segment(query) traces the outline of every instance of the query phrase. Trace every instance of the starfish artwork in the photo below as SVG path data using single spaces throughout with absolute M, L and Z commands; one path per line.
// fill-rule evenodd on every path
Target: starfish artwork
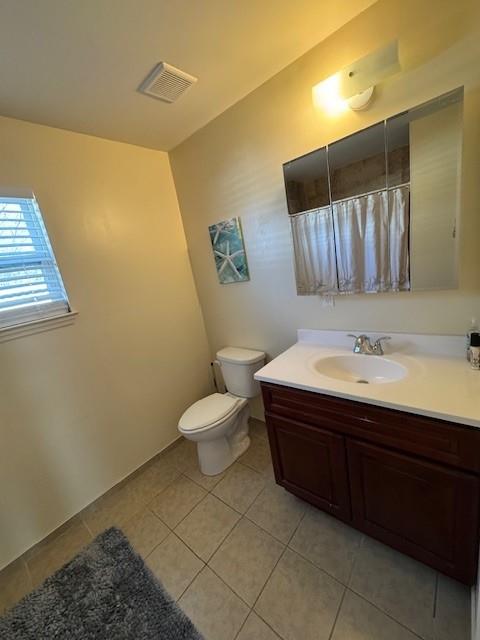
M 214 255 L 216 268 L 220 284 L 225 284 L 250 280 L 240 219 L 236 217 L 209 226 L 209 233 Z

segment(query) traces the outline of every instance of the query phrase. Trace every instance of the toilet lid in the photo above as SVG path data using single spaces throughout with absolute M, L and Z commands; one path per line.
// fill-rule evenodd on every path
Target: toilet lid
M 184 431 L 192 431 L 200 429 L 212 424 L 220 420 L 231 413 L 240 400 L 240 398 L 235 398 L 225 394 L 214 393 L 196 402 L 187 409 L 181 417 L 179 423 L 179 428 Z

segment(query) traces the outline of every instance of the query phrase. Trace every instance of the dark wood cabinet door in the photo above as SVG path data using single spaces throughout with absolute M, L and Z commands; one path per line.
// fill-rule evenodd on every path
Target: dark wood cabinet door
M 313 428 L 294 421 L 267 415 L 267 424 L 273 463 L 277 482 L 296 495 L 346 521 L 350 521 L 351 515 L 344 436 L 317 428 Z
M 469 584 L 474 583 L 477 560 L 479 479 L 472 475 L 348 438 L 347 444 L 349 473 L 353 520 L 354 525 L 368 534 L 413 557 L 451 576 Z

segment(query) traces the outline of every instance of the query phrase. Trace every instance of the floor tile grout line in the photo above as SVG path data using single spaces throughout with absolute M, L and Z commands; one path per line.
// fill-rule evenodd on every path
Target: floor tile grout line
M 384 615 L 412 634 L 420 640 L 433 640 L 420 635 L 410 627 L 409 627 L 403 622 L 397 619 L 391 614 L 383 609 L 376 603 L 373 602 L 367 598 L 362 594 L 351 587 L 347 587 L 347 590 L 351 592 L 372 606 L 379 611 Z
M 33 579 L 30 568 L 28 565 L 28 562 L 24 559 L 22 557 L 22 561 L 27 574 L 28 581 L 30 586 L 30 589 L 33 589 L 34 587 L 33 583 Z
M 248 608 L 248 612 L 238 632 L 235 637 L 239 634 L 249 616 L 253 611 L 252 606 L 245 601 L 231 586 L 227 584 L 223 578 L 215 572 L 215 571 L 209 564 L 202 561 L 204 564 L 181 594 L 176 601 L 178 603 L 183 596 L 200 574 L 207 568 L 215 575 L 230 592 L 234 595 Z
M 68 533 L 68 529 L 64 530 L 57 536 L 50 540 L 44 548 L 29 558 L 22 558 L 27 569 L 31 584 L 31 588 L 35 589 L 41 585 L 46 579 L 55 573 L 89 545 L 93 541 L 94 537 L 83 518 L 79 516 L 75 524 L 83 526 L 89 538 L 87 542 L 81 542 L 79 547 L 75 544 L 75 550 L 71 553 L 68 554 L 68 560 L 63 560 L 61 564 L 57 568 L 42 576 L 36 584 L 33 579 L 32 567 L 30 565 L 38 556 L 45 553 L 50 544 L 57 545 L 63 536 Z M 53 553 L 55 553 L 59 549 L 55 549 Z
M 142 510 L 151 510 L 149 505 L 162 493 L 176 481 L 181 474 L 179 471 L 179 475 L 174 478 L 165 485 L 161 490 L 146 501 L 140 500 L 136 509 L 124 523 L 120 524 L 117 523 L 108 525 L 106 528 L 113 526 L 121 528 L 136 517 Z M 93 533 L 86 520 L 81 516 L 82 521 L 93 538 L 94 538 L 105 530 L 103 528 L 96 534 Z M 121 489 L 125 489 L 128 485 L 128 481 L 120 488 Z M 97 502 L 95 501 L 85 508 L 87 509 Z M 99 501 L 104 497 L 100 496 Z
M 175 527 L 172 531 L 175 531 L 186 518 L 192 513 L 194 509 L 202 503 L 211 494 L 207 493 L 190 511 Z M 239 518 L 240 520 L 243 515 L 244 514 L 241 514 L 212 494 L 212 497 L 218 499 L 223 504 L 228 507 L 233 511 L 241 518 Z M 235 523 L 235 524 L 229 532 L 234 528 L 239 520 Z M 177 533 L 177 537 L 179 537 L 183 542 L 183 540 Z M 222 544 L 226 537 L 225 535 L 225 537 L 220 544 Z M 185 544 L 187 544 L 186 541 Z
M 176 537 L 202 562 L 207 566 L 210 561 L 226 539 L 245 515 L 237 511 L 232 507 L 226 503 L 220 498 L 212 493 L 217 485 L 216 485 L 210 490 L 206 489 L 187 476 L 182 472 L 179 473 L 184 476 L 184 477 L 203 489 L 206 493 L 197 504 L 193 506 L 187 514 L 177 523 L 173 529 L 166 523 L 154 511 L 154 515 L 160 519 L 163 524 L 169 528 L 170 532 L 175 534 Z M 200 557 L 194 549 L 190 547 L 188 543 L 176 533 L 176 529 L 192 512 L 197 506 L 206 499 L 208 495 L 211 495 L 233 510 L 236 514 L 240 516 L 237 521 L 229 531 L 212 554 L 207 561 Z M 164 542 L 165 538 L 147 555 L 148 558 L 158 546 Z M 252 503 L 254 502 L 263 491 L 263 489 L 257 496 Z
M 184 517 L 182 517 L 180 521 L 172 528 L 165 522 L 163 521 L 159 515 L 155 513 L 160 520 L 173 532 L 192 512 L 196 507 L 204 501 L 209 494 L 209 492 L 207 492 L 188 512 Z M 199 486 L 201 485 L 196 485 Z
M 241 459 L 236 460 L 236 464 L 238 464 L 246 468 L 251 471 L 253 471 L 262 477 L 266 477 L 265 476 L 264 472 L 260 471 L 257 469 L 255 469 L 241 461 Z
M 175 531 L 171 531 L 171 532 L 181 543 L 185 545 L 190 552 L 194 554 L 197 559 L 202 562 L 204 566 L 208 564 L 207 563 L 204 559 L 199 556 L 197 552 L 186 543 Z
M 208 489 L 193 478 L 187 475 L 186 470 L 182 470 L 184 471 L 181 471 L 181 474 L 189 480 L 201 488 L 208 493 L 211 493 L 216 486 L 223 480 L 225 476 L 219 479 L 217 483 L 210 489 Z M 209 477 L 216 477 L 214 476 L 206 476 Z
M 301 519 L 298 524 L 287 543 L 276 536 L 276 535 L 254 520 L 249 516 L 248 517 L 248 512 L 254 503 L 253 502 L 247 511 L 243 516 L 244 517 L 254 524 L 259 527 L 264 531 L 271 535 L 274 539 L 284 545 L 288 546 L 290 541 L 304 516 L 303 514 Z M 257 497 L 254 502 L 260 497 L 263 492 L 267 487 L 265 487 L 262 491 Z
M 173 465 L 175 469 L 175 470 L 179 472 L 179 474 L 165 485 L 162 489 L 153 495 L 153 497 L 149 498 L 146 502 L 140 501 L 143 506 L 135 513 L 139 513 L 141 509 L 146 508 L 160 495 L 165 491 L 182 475 L 178 468 Z M 135 517 L 136 514 L 135 514 L 131 517 Z M 127 483 L 126 487 L 129 484 Z
M 252 609 L 251 608 L 248 614 L 240 627 L 238 631 L 235 635 L 233 640 L 236 640 L 240 634 L 246 623 L 252 613 Z
M 282 637 L 278 631 L 277 631 L 267 622 L 252 608 L 246 618 L 239 630 L 234 639 L 235 640 L 238 638 L 248 619 L 252 614 L 258 617 L 280 640 L 285 640 L 283 636 Z
M 205 562 L 202 567 L 199 570 L 193 577 L 191 580 L 175 601 L 178 604 L 180 600 L 183 596 L 200 574 L 204 570 L 207 565 Z
M 158 492 L 153 495 L 145 504 L 146 508 L 147 507 L 156 499 L 169 488 L 183 475 L 179 468 L 174 465 L 172 465 L 178 473 L 178 475 L 169 482 Z
M 235 595 L 241 600 L 243 604 L 248 607 L 251 612 L 253 609 L 252 605 L 247 602 L 232 586 L 228 584 L 224 578 L 219 574 L 217 572 L 209 563 L 213 556 L 209 561 L 204 565 L 209 568 L 220 581 Z
M 86 529 L 89 534 L 91 538 L 92 541 L 94 537 L 92 532 L 90 528 L 87 523 L 83 517 L 80 517 L 80 519 L 82 523 Z
M 328 637 L 328 640 L 332 640 L 335 629 L 340 613 L 343 604 L 347 591 L 347 587 L 345 587 L 341 596 L 339 605 L 337 609 L 333 624 L 330 633 Z
M 440 573 L 436 572 L 435 589 L 434 593 L 433 606 L 432 618 L 433 617 L 434 621 L 436 617 L 437 607 L 438 592 L 439 584 L 439 574 Z
M 267 533 L 268 533 L 277 541 L 284 545 L 286 545 L 285 541 L 281 540 L 277 537 L 270 531 L 269 531 L 263 526 L 259 523 L 255 522 L 252 518 L 248 516 L 248 512 L 247 512 L 242 516 L 244 517 L 252 523 L 259 527 L 260 528 Z
M 181 518 L 181 519 L 173 528 L 169 525 L 152 509 L 150 509 L 156 517 L 160 519 L 160 521 L 172 531 L 174 531 L 176 527 L 178 527 L 183 520 L 188 517 L 195 508 L 207 497 L 208 493 L 208 491 L 188 512 L 185 516 Z M 195 482 L 191 480 L 185 476 L 186 479 L 191 481 Z M 196 485 L 199 486 L 201 485 Z
M 254 611 L 264 622 L 268 624 L 266 620 L 262 616 L 255 608 L 257 604 L 268 584 L 275 570 L 282 559 L 283 558 L 288 547 L 285 546 L 277 561 L 269 574 L 267 579 L 265 582 L 252 607 L 252 611 Z
M 255 608 L 256 605 L 267 585 L 274 571 L 286 552 L 288 550 L 298 556 L 314 568 L 320 571 L 331 579 L 335 581 L 340 587 L 344 589 L 344 596 L 347 590 L 349 590 L 358 595 L 371 604 L 380 611 L 409 631 L 412 631 L 410 629 L 395 619 L 375 605 L 358 594 L 336 578 L 320 567 L 319 567 L 310 560 L 293 549 L 287 544 L 278 560 L 269 575 L 261 591 L 257 597 L 253 606 L 252 609 L 263 621 L 279 635 L 281 635 L 276 631 L 275 631 Z M 290 539 L 292 539 L 301 523 L 300 521 Z M 418 637 L 422 640 L 425 639 Z M 418 635 L 414 632 L 415 635 Z M 302 519 L 306 514 L 302 518 Z
M 242 512 L 237 509 L 230 504 L 223 498 L 217 495 L 212 492 L 211 495 L 219 500 L 224 504 L 230 508 L 243 517 L 253 504 L 257 498 L 260 493 L 253 499 L 250 505 L 246 508 L 245 512 Z
M 246 462 L 239 462 L 239 463 L 248 468 L 258 473 L 263 476 L 265 476 L 266 469 L 259 470 L 259 469 Z
M 264 483 L 264 486 L 260 490 L 254 497 L 251 502 L 246 508 L 245 512 L 241 512 L 232 505 L 228 503 L 225 499 L 213 492 L 227 479 L 230 474 L 228 473 L 218 484 L 214 486 L 210 492 L 213 496 L 221 500 L 230 507 L 243 515 L 246 513 L 261 493 L 265 488 L 268 481 L 266 477 L 262 474 L 244 465 L 240 465 L 247 469 L 251 472 L 252 471 L 258 475 Z M 242 464 L 240 463 L 233 463 L 236 464 Z
M 324 569 L 318 566 L 309 559 L 303 556 L 295 550 L 288 546 L 287 545 L 287 549 L 292 553 L 296 555 L 301 559 L 312 567 L 318 570 L 329 578 L 335 581 L 340 587 L 345 588 L 349 588 L 337 578 L 329 573 Z
M 143 558 L 143 554 L 138 554 L 141 556 L 145 563 L 146 563 L 147 558 L 149 558 L 153 553 L 173 532 L 173 531 L 159 516 L 149 509 L 150 513 L 153 515 L 167 528 L 168 532 L 166 536 L 154 546 L 148 554 Z
M 190 546 L 189 546 L 188 542 L 183 539 L 175 530 L 171 530 L 181 542 L 198 558 L 206 565 L 207 565 L 231 532 L 235 527 L 241 518 L 239 518 L 223 538 L 213 553 L 209 556 L 208 560 L 205 560 L 199 556 L 197 552 Z
M 244 514 L 238 511 L 213 493 L 213 491 L 226 476 L 224 476 L 211 488 L 207 489 L 185 473 L 186 469 L 170 461 L 171 468 L 179 473 L 168 482 L 161 490 L 157 492 L 150 498 L 144 501 L 139 502 L 138 510 L 133 513 L 127 522 L 133 520 L 141 511 L 146 510 L 159 520 L 168 530 L 167 535 L 145 556 L 145 560 L 159 547 L 169 535 L 173 533 L 203 564 L 202 570 L 207 564 L 202 558 L 181 539 L 167 523 L 163 521 L 157 513 L 150 506 L 154 500 L 176 482 L 180 477 L 184 477 L 198 486 L 206 492 L 206 495 L 195 505 L 190 510 L 175 527 L 176 527 L 183 521 L 208 494 L 212 494 L 216 498 L 235 512 L 240 517 L 235 524 L 222 540 L 219 546 L 216 550 L 221 546 L 233 529 L 244 516 Z M 142 474 L 133 472 L 133 476 L 130 480 L 128 476 L 119 483 L 120 486 L 114 486 L 96 499 L 75 515 L 78 519 L 78 522 L 82 524 L 91 540 L 95 539 L 103 530 L 103 529 L 95 535 L 82 514 L 87 509 L 92 509 L 96 502 L 100 502 L 107 494 L 122 490 L 127 487 L 129 483 Z M 28 550 L 18 558 L 24 566 L 29 584 L 33 589 L 33 581 L 27 559 L 24 557 Z M 145 465 L 145 469 L 159 461 L 163 456 L 163 452 L 159 452 L 161 454 L 156 456 L 157 460 L 151 460 Z M 67 530 L 62 530 L 58 535 L 53 537 L 51 542 L 55 544 Z M 255 469 L 243 464 L 264 478 L 264 474 Z M 172 447 L 169 451 L 174 451 L 181 443 L 180 441 L 176 446 Z M 216 552 L 216 551 L 209 557 L 209 561 Z M 252 504 L 256 499 L 259 494 L 253 499 Z M 118 525 L 121 529 L 126 523 L 122 525 Z
M 347 591 L 351 591 L 355 595 L 362 599 L 362 600 L 376 609 L 381 613 L 388 618 L 413 635 L 420 640 L 433 640 L 430 638 L 426 638 L 425 636 L 421 636 L 417 631 L 415 631 L 409 627 L 403 622 L 393 617 L 391 613 L 389 613 L 383 609 L 377 604 L 373 602 L 357 591 L 356 591 L 350 587 L 347 587 Z
M 341 585 L 343 587 L 348 588 L 348 579 L 344 582 L 336 576 L 331 573 L 323 567 L 322 567 L 302 553 L 288 544 L 287 547 L 290 551 L 294 553 L 304 560 L 312 566 L 318 569 Z
M 362 541 L 353 562 L 347 586 L 336 578 L 294 549 L 290 545 L 297 531 L 307 514 L 307 509 L 301 516 L 299 521 L 287 542 L 278 541 L 283 545 L 283 549 L 277 561 L 268 576 L 260 592 L 252 606 L 248 603 L 218 575 L 209 563 L 215 555 L 227 538 L 244 518 L 258 527 L 277 540 L 273 534 L 246 516 L 246 513 L 239 512 L 221 498 L 212 493 L 218 485 L 227 475 L 209 490 L 200 485 L 177 468 L 178 475 L 139 510 L 144 508 L 155 516 L 168 530 L 167 537 L 172 533 L 197 557 L 202 564 L 201 568 L 195 575 L 177 599 L 181 598 L 198 576 L 207 566 L 227 588 L 239 598 L 249 610 L 241 627 L 237 634 L 239 634 L 250 614 L 254 612 L 254 608 L 270 580 L 273 573 L 278 564 L 284 556 L 287 549 L 296 554 L 307 562 L 338 582 L 345 588 L 330 636 L 333 634 L 347 590 L 356 595 L 418 638 L 423 638 L 414 631 L 362 595 L 350 587 L 351 580 L 359 551 L 362 547 L 366 537 L 362 535 Z M 191 508 L 189 512 L 180 522 L 181 522 L 210 494 L 241 516 L 222 540 L 206 562 L 179 536 L 149 506 L 157 497 L 182 476 L 189 480 L 207 492 L 198 503 Z M 439 577 L 438 571 L 436 575 L 434 602 L 434 617 L 437 604 Z M 26 569 L 29 582 L 33 583 L 31 573 L 26 559 L 22 557 L 22 562 Z M 86 521 L 79 514 L 79 521 L 84 526 L 90 537 L 94 537 Z M 252 505 L 267 488 L 266 485 L 252 501 Z M 156 548 L 162 544 L 163 540 L 154 547 L 147 557 L 151 555 Z M 54 540 L 58 541 L 66 531 L 62 531 Z M 272 628 L 269 623 L 256 613 L 265 623 L 268 627 Z M 258 471 L 247 465 L 243 465 L 257 473 Z M 267 483 L 268 479 L 264 474 L 259 474 L 264 478 Z
M 144 561 L 145 565 L 148 558 L 170 535 L 174 535 L 177 539 L 179 541 L 187 547 L 192 554 L 202 563 L 202 567 L 198 571 L 193 577 L 181 593 L 175 600 L 178 604 L 178 602 L 195 580 L 198 576 L 204 569 L 208 565 L 203 559 L 199 557 L 197 553 L 192 549 L 172 530 L 170 530 L 169 534 L 147 555 Z M 149 570 L 153 573 L 151 569 Z
M 37 558 L 53 545 L 56 545 L 69 531 L 72 527 L 79 524 L 85 527 L 86 530 L 91 538 L 91 532 L 81 518 L 79 517 L 76 522 L 66 528 L 60 527 L 61 531 L 56 536 L 51 534 L 45 537 L 45 542 L 42 540 L 34 546 L 39 548 L 34 553 L 30 553 L 30 549 L 23 553 L 18 559 L 23 561 L 27 565 Z
M 288 545 L 291 540 L 295 534 L 303 519 L 305 515 L 306 511 L 305 511 L 294 530 L 287 543 L 281 543 L 284 544 L 284 548 L 277 561 L 270 572 L 265 582 L 252 607 L 253 611 L 257 603 L 265 589 L 273 574 L 276 568 L 285 554 L 286 550 L 290 548 Z M 266 532 L 271 535 L 273 535 L 269 532 Z
M 306 515 L 307 511 L 307 509 L 305 509 L 298 522 L 294 530 L 286 543 L 286 546 L 289 547 L 290 543 L 292 540 L 303 521 Z
M 254 611 L 254 607 L 256 603 L 282 556 L 287 547 L 286 547 L 285 543 L 280 543 L 283 547 L 282 551 L 278 559 L 275 563 L 259 593 L 255 600 L 253 605 L 252 605 L 245 601 L 243 597 L 230 585 L 226 581 L 223 577 L 219 575 L 210 563 L 228 537 L 241 522 L 243 518 L 247 520 L 243 515 L 216 550 L 209 559 L 206 564 L 215 575 L 236 595 L 249 607 L 251 611 Z M 248 519 L 248 522 L 250 522 L 269 535 L 277 542 L 280 542 L 270 534 Z
M 47 535 L 39 541 L 31 546 L 13 561 L 14 562 L 23 558 L 26 562 L 35 558 L 38 554 L 42 553 L 44 549 L 55 542 L 59 538 L 73 527 L 81 522 L 81 514 L 83 510 L 81 510 Z
M 78 522 L 83 524 L 92 540 L 104 530 L 95 535 L 90 528 L 83 514 L 88 510 L 92 508 L 94 504 L 100 501 L 108 495 L 106 494 L 112 494 L 127 486 L 129 482 L 140 476 L 146 469 L 155 464 L 170 453 L 179 447 L 184 440 L 180 437 L 168 446 L 167 450 L 158 452 L 154 457 L 141 466 L 146 468 L 141 470 L 137 469 L 113 486 L 108 489 L 101 495 L 84 507 L 77 513 L 72 516 L 71 520 L 78 519 Z M 58 534 L 54 535 L 55 531 L 45 537 L 37 543 L 33 545 L 18 557 L 14 560 L 20 560 L 28 567 L 28 561 L 27 556 L 32 552 L 33 548 L 43 543 L 46 539 L 51 537 L 50 543 L 56 542 L 68 529 L 63 529 L 63 525 L 60 525 Z M 134 513 L 130 519 L 134 518 L 141 509 L 148 508 L 149 504 L 178 478 L 177 476 L 152 498 L 142 505 L 137 512 Z M 180 475 L 185 475 L 182 471 L 175 463 L 171 462 L 171 466 L 177 470 Z M 37 556 L 36 552 L 32 557 Z M 187 478 L 194 482 L 191 478 Z
M 358 560 L 358 557 L 363 547 L 365 540 L 365 535 L 363 534 L 362 533 L 359 545 L 354 557 L 346 585 L 349 589 L 353 578 L 355 567 Z
M 57 549 L 51 546 L 56 547 L 64 536 L 68 533 L 68 529 L 65 529 L 58 535 L 49 540 L 38 552 L 31 556 L 25 557 L 27 554 L 25 553 L 19 558 L 23 563 L 26 569 L 31 587 L 31 589 L 35 589 L 47 578 L 54 573 L 69 560 L 64 560 L 59 567 L 52 572 L 50 571 L 45 576 L 41 571 L 41 578 L 35 582 L 33 578 L 32 565 L 39 556 L 45 556 L 46 552 L 48 557 L 53 552 L 54 556 Z M 79 518 L 75 524 L 83 526 L 89 538 L 89 540 L 85 543 L 81 543 L 79 549 L 77 546 L 75 551 L 69 555 L 70 561 L 78 553 L 91 543 L 93 538 L 90 531 L 81 518 Z M 40 560 L 40 566 L 42 563 Z

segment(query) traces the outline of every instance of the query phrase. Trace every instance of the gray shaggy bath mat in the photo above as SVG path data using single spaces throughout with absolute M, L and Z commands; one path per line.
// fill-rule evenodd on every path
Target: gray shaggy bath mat
M 193 640 L 204 640 L 191 622 L 146 567 L 142 559 L 134 551 L 120 530 L 112 527 L 101 534 L 71 561 L 50 577 L 38 588 L 24 598 L 0 620 L 0 640 Z

